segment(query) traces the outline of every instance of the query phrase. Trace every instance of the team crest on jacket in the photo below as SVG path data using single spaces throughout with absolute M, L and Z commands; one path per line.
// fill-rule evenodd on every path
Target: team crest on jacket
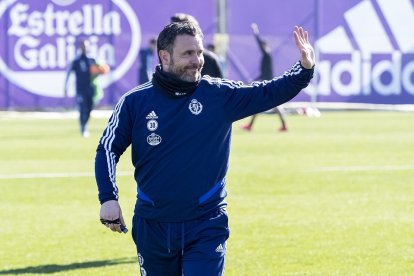
M 198 101 L 196 99 L 192 99 L 189 105 L 189 110 L 190 110 L 192 114 L 197 115 L 201 113 L 203 108 L 202 104 Z
M 161 143 L 162 139 L 160 136 L 154 133 L 151 133 L 147 138 L 147 143 L 152 146 L 155 146 Z

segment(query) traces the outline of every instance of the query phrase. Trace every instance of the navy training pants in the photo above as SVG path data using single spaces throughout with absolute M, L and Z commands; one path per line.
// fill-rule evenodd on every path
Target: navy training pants
M 132 236 L 137 247 L 138 259 L 142 276 L 165 276 L 169 275 L 174 276 L 219 276 L 224 274 L 226 247 L 226 242 L 229 236 L 228 219 L 225 208 L 220 208 L 199 219 L 191 221 L 179 223 L 165 223 L 148 220 L 135 215 L 133 219 Z
M 82 133 L 86 128 L 86 125 L 89 120 L 91 112 L 93 108 L 93 89 L 91 88 L 84 88 L 81 93 L 78 93 L 76 99 L 79 111 L 79 118 L 81 130 Z

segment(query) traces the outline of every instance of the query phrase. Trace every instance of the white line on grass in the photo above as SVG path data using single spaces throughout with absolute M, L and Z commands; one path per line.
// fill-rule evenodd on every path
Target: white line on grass
M 414 165 L 403 165 L 399 166 L 393 165 L 388 166 L 335 166 L 312 168 L 305 170 L 312 172 L 336 172 L 359 171 L 409 171 L 414 170 Z M 85 177 L 94 177 L 94 173 L 90 172 L 84 172 L 86 173 L 78 172 L 73 172 L 71 173 L 32 173 L 10 174 L 0 174 L 0 179 L 27 179 L 50 178 L 62 178 Z M 133 175 L 133 172 L 121 171 L 117 172 L 117 176 L 129 176 Z
M 0 111 L 0 120 L 8 120 L 21 119 L 25 120 L 30 119 L 30 120 L 35 119 L 74 119 L 79 117 L 78 112 L 73 110 L 69 111 L 62 111 L 58 112 L 58 111 L 53 112 L 49 111 L 41 112 L 34 112 L 12 111 Z M 90 117 L 97 118 L 109 118 L 112 113 L 112 110 L 93 110 Z
M 83 177 L 93 177 L 95 173 L 89 172 L 84 172 L 86 173 L 78 172 L 74 172 L 72 173 L 33 173 L 11 174 L 0 174 L 0 179 L 28 179 L 49 178 L 64 178 Z M 122 171 L 117 173 L 118 176 L 128 176 L 133 175 L 133 172 L 124 172 Z
M 412 165 L 390 165 L 386 166 L 332 166 L 313 168 L 308 170 L 308 171 L 319 172 L 334 172 L 361 171 L 405 171 L 414 170 L 414 166 Z

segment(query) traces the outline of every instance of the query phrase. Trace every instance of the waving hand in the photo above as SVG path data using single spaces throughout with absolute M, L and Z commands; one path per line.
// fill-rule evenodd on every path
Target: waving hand
M 294 34 L 295 42 L 300 52 L 301 57 L 300 59 L 302 66 L 306 68 L 307 69 L 311 69 L 315 64 L 315 54 L 312 46 L 309 42 L 308 36 L 308 32 L 304 31 L 302 27 L 295 26 Z

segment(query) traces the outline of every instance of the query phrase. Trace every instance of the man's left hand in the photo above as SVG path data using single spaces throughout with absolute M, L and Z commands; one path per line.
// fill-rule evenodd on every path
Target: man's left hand
M 315 55 L 314 50 L 312 46 L 309 42 L 308 36 L 308 32 L 304 31 L 302 27 L 295 26 L 294 34 L 295 42 L 300 52 L 301 57 L 300 59 L 301 63 L 304 68 L 309 69 L 313 68 L 315 65 Z

